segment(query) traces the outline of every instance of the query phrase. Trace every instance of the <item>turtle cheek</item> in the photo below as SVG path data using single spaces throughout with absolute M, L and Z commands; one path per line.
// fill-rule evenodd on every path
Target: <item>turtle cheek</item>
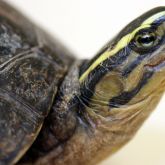
M 115 71 L 107 73 L 103 78 L 102 78 L 98 84 L 96 84 L 93 97 L 93 100 L 103 101 L 108 103 L 110 99 L 120 94 L 124 89 L 123 77 L 122 76 L 119 72 Z

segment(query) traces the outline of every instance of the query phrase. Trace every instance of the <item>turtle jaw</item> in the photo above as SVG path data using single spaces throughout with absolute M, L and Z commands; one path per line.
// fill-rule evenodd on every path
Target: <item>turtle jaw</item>
M 165 43 L 161 51 L 155 55 L 152 56 L 149 60 L 149 62 L 144 66 L 148 68 L 149 68 L 155 72 L 157 72 L 165 70 Z

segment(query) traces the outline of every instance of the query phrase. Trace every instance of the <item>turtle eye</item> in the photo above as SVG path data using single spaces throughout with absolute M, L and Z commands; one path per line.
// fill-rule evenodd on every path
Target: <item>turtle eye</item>
M 151 47 L 154 46 L 156 39 L 156 35 L 153 33 L 145 32 L 147 33 L 137 35 L 135 39 L 139 47 L 142 47 L 146 49 Z
M 133 45 L 133 46 L 135 49 L 135 51 L 145 52 L 153 50 L 155 47 L 156 46 L 157 46 L 160 40 L 160 39 L 156 33 L 155 31 L 147 30 L 143 31 L 141 31 L 136 34 L 134 38 Z

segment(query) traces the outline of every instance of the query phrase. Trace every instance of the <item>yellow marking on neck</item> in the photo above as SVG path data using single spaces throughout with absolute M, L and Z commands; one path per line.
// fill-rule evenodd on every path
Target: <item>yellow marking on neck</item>
M 136 33 L 137 32 L 142 29 L 150 27 L 153 22 L 157 19 L 164 15 L 165 15 L 165 11 L 158 13 L 150 17 L 141 24 L 140 26 L 130 33 L 121 38 L 121 39 L 117 44 L 112 50 L 108 50 L 104 52 L 101 56 L 97 58 L 95 62 L 92 64 L 91 65 L 82 75 L 79 80 L 81 84 L 84 80 L 92 70 L 93 70 L 100 64 L 108 58 L 114 55 L 129 44 L 129 43 L 133 38 Z

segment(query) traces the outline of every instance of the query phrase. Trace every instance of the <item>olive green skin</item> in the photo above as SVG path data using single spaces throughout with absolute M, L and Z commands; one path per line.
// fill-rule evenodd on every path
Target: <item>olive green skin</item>
M 40 130 L 45 118 L 48 114 L 51 107 L 59 85 L 71 64 L 74 60 L 69 51 L 58 43 L 54 41 L 45 33 L 34 25 L 14 9 L 2 1 L 0 1 L 0 165 L 15 164 L 34 141 Z

